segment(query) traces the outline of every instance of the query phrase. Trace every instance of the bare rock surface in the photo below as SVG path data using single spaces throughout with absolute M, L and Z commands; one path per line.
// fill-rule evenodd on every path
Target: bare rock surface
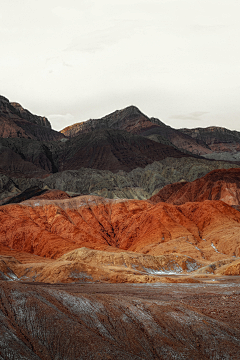
M 63 138 L 64 136 L 58 132 L 51 129 L 51 125 L 47 118 L 36 115 L 34 115 L 17 103 L 13 103 L 9 102 L 9 100 L 2 96 L 0 96 L 0 137 L 5 138 L 23 138 L 30 139 L 51 141 L 52 140 L 57 140 Z
M 15 250 L 24 251 L 52 258 L 57 258 L 70 251 L 80 247 L 86 247 L 98 250 L 105 250 L 106 246 L 152 255 L 158 255 L 176 253 L 189 256 L 195 259 L 214 261 L 240 255 L 240 212 L 221 201 L 206 201 L 195 203 L 188 203 L 179 206 L 163 203 L 153 204 L 149 201 L 129 200 L 114 200 L 106 199 L 95 196 L 82 196 L 74 198 L 59 200 L 28 200 L 20 204 L 2 206 L 0 210 L 1 228 L 0 241 L 2 245 L 8 246 Z
M 210 148 L 202 141 L 196 140 L 189 135 L 168 126 L 158 119 L 148 117 L 144 114 L 135 106 L 129 106 L 127 108 L 113 112 L 100 119 L 92 119 L 75 124 L 67 127 L 61 131 L 66 137 L 74 137 L 80 134 L 91 132 L 94 130 L 110 129 L 127 131 L 131 133 L 141 135 L 160 143 L 174 146 L 179 149 L 186 150 L 192 153 L 199 154 L 206 154 L 211 152 Z
M 230 205 L 240 205 L 240 169 L 233 168 L 226 170 L 224 169 L 212 171 L 203 177 L 192 182 L 180 182 L 166 186 L 150 199 L 153 203 L 162 202 L 178 205 L 188 202 L 192 202 L 208 200 L 221 200 Z
M 4 199 L 8 200 L 26 190 L 35 186 L 42 188 L 46 187 L 67 192 L 71 195 L 91 194 L 109 198 L 147 199 L 154 195 L 166 185 L 181 181 L 192 181 L 205 175 L 211 170 L 224 168 L 228 169 L 232 167 L 232 164 L 219 161 L 211 161 L 187 157 L 188 158 L 167 158 L 160 161 L 148 165 L 144 168 L 136 168 L 129 172 L 120 170 L 116 173 L 106 170 L 99 170 L 87 168 L 82 168 L 78 170 L 69 170 L 52 174 L 48 176 L 47 172 L 38 167 L 34 167 L 34 171 L 39 174 L 39 178 L 31 177 L 32 163 L 31 168 L 27 167 L 25 161 L 23 166 L 20 161 L 16 163 L 21 171 L 16 178 L 16 165 L 13 169 L 15 176 L 0 173 L 0 200 L 4 204 Z M 48 170 L 53 166 L 49 158 L 45 163 Z M 5 172 L 9 170 L 9 162 L 6 160 Z M 22 176 L 25 168 L 25 177 Z M 26 177 L 28 173 L 30 177 Z
M 202 155 L 207 158 L 210 158 L 218 160 L 233 161 L 240 161 L 240 132 L 232 130 L 227 129 L 222 127 L 211 126 L 206 128 L 184 129 L 180 129 L 181 132 L 192 137 L 195 140 L 201 141 L 205 143 L 211 150 L 211 152 L 203 154 Z

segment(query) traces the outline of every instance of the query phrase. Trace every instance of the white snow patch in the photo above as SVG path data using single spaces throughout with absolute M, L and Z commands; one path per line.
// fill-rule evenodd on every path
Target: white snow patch
M 218 253 L 220 253 L 214 245 L 215 244 L 211 243 L 212 248 Z
M 182 271 L 183 271 L 181 267 L 179 265 L 175 264 L 173 264 L 173 269 L 167 269 L 163 268 L 160 270 L 156 270 L 149 268 L 147 268 L 143 267 L 146 272 L 150 274 L 157 275 L 181 275 Z

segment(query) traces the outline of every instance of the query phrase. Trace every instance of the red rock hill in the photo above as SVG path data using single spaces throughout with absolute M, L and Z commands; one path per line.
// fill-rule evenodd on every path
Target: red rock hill
M 202 259 L 214 261 L 232 256 L 240 256 L 240 213 L 236 210 L 221 201 L 207 201 L 196 203 L 188 203 L 178 206 L 162 203 L 154 205 L 147 201 L 125 200 L 112 200 L 91 196 L 82 196 L 71 199 L 61 200 L 30 200 L 20 205 L 5 205 L 0 208 L 0 219 L 1 223 L 0 238 L 0 244 L 9 248 L 51 258 L 57 258 L 71 250 L 85 246 L 89 248 L 102 250 L 115 248 L 148 254 L 158 255 L 174 253 L 179 253 L 190 256 L 196 259 Z
M 196 202 L 207 200 L 221 200 L 230 205 L 240 205 L 240 169 L 227 169 L 229 170 L 221 169 L 212 171 L 203 177 L 192 182 L 182 182 L 171 184 L 166 186 L 150 199 L 153 203 L 164 202 L 171 204 L 180 205 L 189 202 Z

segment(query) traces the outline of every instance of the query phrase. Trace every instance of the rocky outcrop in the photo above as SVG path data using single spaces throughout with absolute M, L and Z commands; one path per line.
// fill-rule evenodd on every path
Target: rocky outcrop
M 232 168 L 234 169 L 222 170 L 224 169 L 212 171 L 203 177 L 192 182 L 184 182 L 172 184 L 166 186 L 150 199 L 153 203 L 164 202 L 177 205 L 180 205 L 190 201 L 191 202 L 210 200 L 221 200 L 230 205 L 240 205 L 240 169 Z
M 129 172 L 121 171 L 114 173 L 107 171 L 81 168 L 80 170 L 74 170 L 53 174 L 44 180 L 44 184 L 51 188 L 82 194 L 104 194 L 104 197 L 120 197 L 120 191 L 123 191 L 124 198 L 128 193 L 131 197 L 131 190 L 134 196 L 139 193 L 140 198 L 146 193 L 151 195 L 157 192 L 167 184 L 182 181 L 193 181 L 207 174 L 212 170 L 220 168 L 224 168 L 228 169 L 232 167 L 232 164 L 214 161 L 209 161 L 202 159 L 196 159 L 189 157 L 185 158 L 167 158 L 159 162 L 155 162 L 143 168 L 137 168 Z
M 21 105 L 17 103 L 13 103 L 9 102 L 9 100 L 2 96 L 0 96 L 0 137 L 5 138 L 21 138 L 50 141 L 55 140 L 59 140 L 65 136 L 58 132 L 51 129 L 51 125 L 47 118 L 31 114 L 28 110 L 24 109 Z
M 23 108 L 20 104 L 15 102 L 11 102 L 10 105 L 14 107 L 16 111 L 16 112 L 19 116 L 19 117 L 28 121 L 36 124 L 42 126 L 46 127 L 51 129 L 51 125 L 49 121 L 46 117 L 38 116 L 39 115 L 34 115 L 28 111 L 29 110 Z
M 218 149 L 216 144 L 222 145 L 226 144 L 225 145 L 227 150 L 228 145 L 234 145 L 234 144 L 239 147 L 240 141 L 240 132 L 236 131 L 233 131 L 222 127 L 210 126 L 212 127 L 202 128 L 189 129 L 183 128 L 185 129 L 180 129 L 180 131 L 186 134 L 191 136 L 191 137 L 200 141 L 202 141 L 208 145 L 209 147 L 215 151 Z

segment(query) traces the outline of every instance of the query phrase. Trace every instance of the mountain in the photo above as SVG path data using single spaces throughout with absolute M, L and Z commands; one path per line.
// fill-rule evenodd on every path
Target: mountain
M 69 126 L 63 129 L 61 133 L 70 138 L 82 134 L 90 132 L 94 130 L 110 129 L 119 130 L 124 130 L 129 132 L 135 134 L 147 137 L 155 141 L 165 144 L 177 147 L 178 149 L 190 151 L 192 153 L 199 154 L 200 152 L 205 154 L 211 152 L 207 145 L 201 141 L 193 139 L 192 137 L 178 130 L 174 129 L 155 118 L 149 118 L 145 115 L 135 106 L 130 106 L 122 110 L 118 110 L 100 119 L 92 119 Z
M 45 142 L 22 138 L 0 138 L 0 150 L 2 157 L 2 161 L 0 164 L 0 173 L 16 177 L 22 176 L 33 177 L 41 177 L 51 173 L 67 170 L 76 170 L 82 167 L 88 168 L 108 170 L 115 172 L 120 170 L 129 171 L 138 167 L 144 167 L 152 162 L 161 160 L 167 157 L 181 158 L 190 156 L 168 145 L 161 144 L 151 140 L 124 131 L 116 130 L 96 130 L 86 134 L 81 134 L 67 141 L 57 141 Z
M 20 104 L 14 102 L 10 102 L 6 97 L 0 96 L 0 137 L 5 138 L 20 138 L 33 139 L 43 141 L 43 140 L 47 141 L 58 140 L 64 138 L 64 135 L 58 132 L 51 129 L 51 125 L 47 118 L 31 114 L 28 110 L 24 109 Z
M 204 142 L 211 150 L 211 153 L 207 154 L 202 154 L 206 156 L 204 157 L 228 161 L 240 161 L 240 132 L 231 130 L 221 127 L 212 126 L 205 128 L 185 129 L 180 129 L 181 132 L 192 137 L 195 140 Z
M 121 170 L 130 171 L 138 167 L 143 167 L 154 162 L 169 157 L 178 158 L 191 156 L 168 145 L 162 144 L 156 142 L 138 135 L 132 134 L 124 130 L 100 129 L 86 133 L 80 134 L 78 136 L 71 138 L 68 142 L 64 142 L 61 150 L 58 150 L 58 160 L 61 170 L 75 170 L 82 167 L 105 170 L 109 170 L 113 172 Z
M 196 202 L 208 200 L 220 200 L 230 205 L 240 205 L 240 169 L 234 168 L 226 170 L 222 169 L 212 171 L 203 177 L 192 182 L 180 182 L 168 185 L 164 187 L 156 194 L 152 197 L 150 199 L 153 203 L 164 202 L 172 204 L 179 205 L 189 202 Z
M 195 140 L 190 136 L 167 126 L 157 119 L 147 117 L 133 106 L 102 118 L 69 128 L 66 136 L 52 130 L 47 119 L 33 115 L 19 105 L 1 97 L 0 102 L 1 113 L 0 136 L 0 279 L 0 359 L 137 359 L 166 359 L 187 358 L 191 359 L 238 358 L 240 347 L 238 276 L 240 271 L 240 165 L 222 161 L 210 160 L 188 152 L 207 154 L 213 151 L 202 139 Z M 234 283 L 226 278 L 234 274 Z
M 174 143 L 184 148 L 187 141 L 191 141 L 192 146 L 200 146 L 201 140 L 194 141 L 190 136 L 163 124 L 159 119 L 149 118 L 134 106 L 112 113 L 99 120 L 91 120 L 69 127 L 66 133 L 69 137 L 54 131 L 50 128 L 50 124 L 46 118 L 34 115 L 16 103 L 11 103 L 5 98 L 1 96 L 0 101 L 2 136 L 0 140 L 0 152 L 1 156 L 0 169 L 0 199 L 3 203 L 24 191 L 35 186 L 42 188 L 58 189 L 73 194 L 92 194 L 111 197 L 146 199 L 153 195 L 166 185 L 180 181 L 192 181 L 215 169 L 233 167 L 229 163 L 206 160 L 185 150 L 181 152 Z M 8 124 L 9 133 L 5 134 L 6 124 Z M 212 151 L 205 147 L 205 151 Z M 83 181 L 78 181 L 80 176 Z M 6 139 L 4 135 L 9 135 Z

